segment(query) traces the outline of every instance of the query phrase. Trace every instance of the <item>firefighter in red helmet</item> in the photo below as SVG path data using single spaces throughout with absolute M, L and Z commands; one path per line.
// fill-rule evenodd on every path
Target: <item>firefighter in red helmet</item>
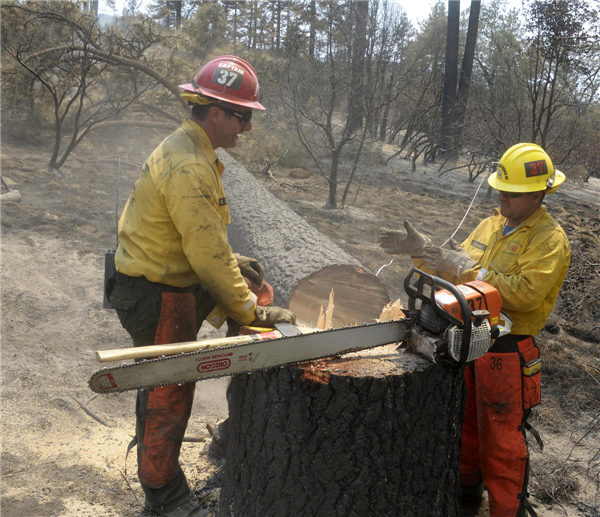
M 202 68 L 191 83 L 179 86 L 184 90 L 182 98 L 193 103 L 198 103 L 198 99 L 193 96 L 194 93 L 209 98 L 213 101 L 220 101 L 253 109 L 266 110 L 258 101 L 259 93 L 259 84 L 255 69 L 247 62 L 239 57 L 225 55 L 212 59 Z M 191 95 L 187 95 L 188 91 Z
M 207 63 L 190 84 L 182 85 L 181 97 L 192 105 L 191 116 L 156 148 L 145 163 L 119 222 L 119 244 L 115 257 L 116 272 L 107 284 L 107 294 L 123 326 L 133 338 L 134 347 L 196 340 L 199 327 L 205 319 L 218 329 L 226 320 L 238 325 L 270 326 L 278 322 L 296 323 L 294 314 L 282 308 L 262 305 L 248 285 L 263 285 L 263 268 L 256 260 L 233 254 L 227 238 L 226 226 L 230 221 L 230 213 L 221 178 L 225 168 L 214 151 L 218 148 L 233 148 L 241 134 L 252 129 L 251 117 L 254 109 L 265 110 L 259 102 L 259 84 L 254 68 L 243 59 L 233 56 L 220 56 Z M 195 383 L 139 390 L 136 405 L 136 435 L 138 458 L 138 475 L 146 497 L 146 515 L 169 517 L 199 517 L 207 514 L 191 497 L 187 481 L 179 463 L 179 454 L 193 403 Z

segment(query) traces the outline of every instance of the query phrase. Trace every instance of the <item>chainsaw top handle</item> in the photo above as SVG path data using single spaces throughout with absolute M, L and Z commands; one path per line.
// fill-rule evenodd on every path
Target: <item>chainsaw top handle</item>
M 416 300 L 417 298 L 431 305 L 437 314 L 445 318 L 458 327 L 463 329 L 463 336 L 461 348 L 460 360 L 457 367 L 461 367 L 466 364 L 466 360 L 469 354 L 472 330 L 472 314 L 469 305 L 462 292 L 451 283 L 441 278 L 426 273 L 416 268 L 412 268 L 404 282 L 404 288 L 409 297 L 408 304 L 409 311 L 414 311 L 416 308 Z M 436 290 L 446 289 L 455 297 L 461 309 L 463 316 L 463 321 L 461 321 L 439 306 L 435 299 Z M 418 280 L 413 284 L 410 283 L 415 275 L 418 275 Z M 425 289 L 426 284 L 430 287 L 428 294 Z

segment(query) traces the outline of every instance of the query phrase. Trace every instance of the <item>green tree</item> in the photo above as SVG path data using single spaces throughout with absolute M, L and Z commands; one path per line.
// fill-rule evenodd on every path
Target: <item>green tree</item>
M 538 143 L 545 148 L 559 136 L 551 131 L 558 120 L 575 103 L 581 108 L 589 105 L 595 99 L 598 89 L 598 75 L 600 71 L 597 57 L 600 46 L 598 10 L 585 0 L 533 0 L 525 7 L 525 16 L 531 36 L 527 38 L 527 60 L 522 82 L 528 91 L 530 102 L 530 140 Z
M 470 151 L 480 156 L 482 162 L 497 160 L 506 149 L 515 143 L 526 141 L 538 143 L 548 151 L 557 165 L 583 161 L 582 151 L 585 147 L 589 156 L 589 135 L 595 135 L 592 111 L 597 106 L 600 69 L 597 21 L 598 12 L 585 1 L 560 0 L 555 2 L 531 1 L 526 8 L 525 26 L 516 12 L 508 10 L 505 2 L 496 1 L 482 9 L 482 30 L 474 77 L 472 101 L 466 124 Z
M 48 165 L 49 169 L 60 169 L 72 151 L 90 131 L 105 125 L 129 108 L 158 82 L 179 97 L 179 88 L 157 71 L 165 56 L 157 59 L 152 54 L 165 39 L 155 28 L 151 20 L 141 19 L 137 22 L 130 20 L 119 27 L 103 32 L 96 24 L 96 19 L 78 10 L 77 5 L 64 2 L 39 2 L 30 4 L 6 3 L 2 5 L 2 48 L 4 56 L 14 60 L 32 79 L 32 88 L 38 87 L 46 99 L 50 101 L 55 135 L 53 148 Z M 173 58 L 172 53 L 167 52 L 166 64 Z M 17 76 L 11 66 L 9 74 Z

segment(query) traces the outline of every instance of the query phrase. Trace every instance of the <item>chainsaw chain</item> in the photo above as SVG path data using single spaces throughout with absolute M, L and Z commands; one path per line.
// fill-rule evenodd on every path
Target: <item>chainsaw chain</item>
M 216 375 L 209 377 L 203 377 L 180 382 L 176 381 L 144 386 L 143 388 L 136 388 L 112 389 L 108 391 L 98 390 L 93 387 L 93 381 L 98 375 L 117 370 L 136 367 L 141 364 L 154 363 L 198 355 L 208 352 L 206 350 L 201 350 L 173 355 L 150 359 L 139 362 L 111 367 L 104 367 L 93 374 L 88 382 L 89 388 L 96 393 L 102 394 L 115 393 L 120 393 L 128 391 L 143 390 L 172 385 L 180 385 L 197 382 L 240 374 L 264 371 L 274 368 L 296 364 L 308 361 L 314 361 L 329 357 L 334 357 L 370 348 L 376 348 L 380 346 L 388 346 L 390 343 L 367 347 L 357 347 L 344 350 L 334 354 L 326 354 L 322 356 L 269 366 L 261 368 L 252 369 L 246 372 L 228 373 Z M 213 352 L 241 348 L 256 345 L 262 341 L 219 347 L 209 350 Z M 281 341 L 303 336 L 300 334 L 293 336 L 284 336 L 272 339 L 272 341 L 276 340 Z M 377 325 L 380 323 L 367 323 L 354 326 L 351 328 L 359 328 Z M 342 330 L 340 328 L 318 331 L 319 334 L 325 334 Z

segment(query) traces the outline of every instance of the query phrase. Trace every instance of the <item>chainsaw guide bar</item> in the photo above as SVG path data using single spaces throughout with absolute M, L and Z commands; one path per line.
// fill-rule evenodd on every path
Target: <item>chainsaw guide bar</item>
M 410 319 L 405 319 L 336 329 L 242 344 L 161 357 L 113 367 L 103 368 L 92 375 L 89 381 L 89 386 L 92 391 L 102 394 L 113 393 L 187 383 L 287 365 L 334 356 L 403 341 L 407 338 Z

